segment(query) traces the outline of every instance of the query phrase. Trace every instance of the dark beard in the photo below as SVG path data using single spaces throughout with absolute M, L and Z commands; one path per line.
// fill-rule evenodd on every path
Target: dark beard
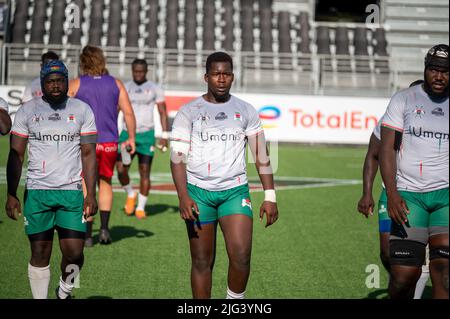
M 134 81 L 136 84 L 140 86 L 141 85 L 145 83 L 146 81 L 147 83 L 147 79 L 142 80 L 144 81 L 141 81 L 137 82 L 139 81 Z
M 214 99 L 215 97 L 216 102 L 220 103 L 224 103 L 228 102 L 229 98 L 230 100 L 230 95 L 228 92 L 227 94 L 219 96 L 214 94 Z
M 423 87 L 425 91 L 429 96 L 432 100 L 439 100 L 450 97 L 449 96 L 449 86 L 447 83 L 447 86 L 445 90 L 441 93 L 434 93 L 431 86 L 426 79 L 426 70 L 424 73 L 424 78 L 425 80 L 423 84 Z
M 43 100 L 50 104 L 50 106 L 54 109 L 59 109 L 64 108 L 67 101 L 68 100 L 67 91 L 56 98 L 52 96 L 45 93 L 44 92 L 43 99 Z
M 446 89 L 441 93 L 437 93 L 433 91 L 431 86 L 426 80 L 423 85 L 425 91 L 429 96 L 432 100 L 441 100 L 449 97 L 449 86 L 447 85 Z

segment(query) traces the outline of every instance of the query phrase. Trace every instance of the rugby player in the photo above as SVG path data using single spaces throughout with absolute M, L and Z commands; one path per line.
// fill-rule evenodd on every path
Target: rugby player
M 374 129 L 370 139 L 367 153 L 365 158 L 363 170 L 363 193 L 358 203 L 357 208 L 359 212 L 363 214 L 367 218 L 373 215 L 374 206 L 374 202 L 372 194 L 373 183 L 378 170 L 379 162 L 379 154 L 381 134 L 381 125 L 382 119 Z M 380 258 L 384 267 L 388 272 L 390 271 L 389 258 L 389 240 L 391 225 L 391 220 L 387 211 L 387 202 L 385 189 L 383 185 L 378 204 L 379 235 L 380 247 Z M 425 261 L 425 265 L 422 266 L 422 273 L 415 290 L 415 299 L 420 299 L 429 277 L 428 265 Z M 424 80 L 418 80 L 411 83 L 410 87 L 423 84 Z
M 57 298 L 62 299 L 70 298 L 74 284 L 69 276 L 74 272 L 78 273 L 83 265 L 84 258 L 83 251 L 86 226 L 84 219 L 95 214 L 97 209 L 95 182 L 96 161 L 95 157 L 96 129 L 94 115 L 89 105 L 79 100 L 67 97 L 68 83 L 68 71 L 61 61 L 52 61 L 42 67 L 41 72 L 42 98 L 36 98 L 24 104 L 16 113 L 11 135 L 10 149 L 7 166 L 7 176 L 8 192 L 6 206 L 7 215 L 13 220 L 17 220 L 17 215 L 21 215 L 22 207 L 17 195 L 17 190 L 22 172 L 25 151 L 29 142 L 28 167 L 23 207 L 25 231 L 28 236 L 31 248 L 31 258 L 28 265 L 28 275 L 33 298 L 38 299 L 47 299 L 50 279 L 50 261 L 54 231 L 56 229 L 59 236 L 59 245 L 62 253 L 61 268 L 61 275 L 56 292 Z M 81 173 L 83 169 L 87 191 L 86 198 L 83 197 Z
M 8 112 L 9 112 L 9 106 L 7 102 L 4 99 L 0 98 L 0 135 L 4 135 L 8 134 L 11 128 L 12 122 L 11 124 L 11 119 Z
M 382 121 L 380 155 L 380 166 L 382 178 L 386 188 L 388 213 L 392 221 L 390 241 L 390 271 L 389 294 L 391 298 L 413 298 L 416 283 L 421 274 L 421 268 L 425 258 L 425 246 L 429 243 L 429 266 L 432 283 L 432 298 L 448 298 L 448 245 L 449 195 L 448 191 L 449 179 L 449 147 L 448 70 L 449 66 L 448 45 L 437 45 L 430 49 L 425 58 L 424 84 L 401 91 L 394 95 L 390 102 Z M 397 134 L 402 134 L 401 147 L 397 152 L 394 146 Z
M 85 46 L 80 56 L 80 67 L 81 77 L 71 80 L 69 87 L 69 96 L 75 97 L 87 103 L 93 109 L 98 132 L 98 137 L 96 149 L 98 166 L 99 207 L 101 223 L 99 237 L 100 244 L 110 244 L 112 240 L 109 230 L 109 219 L 113 201 L 112 178 L 117 157 L 119 135 L 118 130 L 118 117 L 119 109 L 123 112 L 129 135 L 128 139 L 123 145 L 131 147 L 131 154 L 135 153 L 135 136 L 136 124 L 133 110 L 123 83 L 108 74 L 106 67 L 106 60 L 102 51 L 99 47 Z M 93 245 L 92 232 L 93 219 L 89 219 L 87 223 L 86 244 L 89 247 Z
M 37 97 L 42 97 L 43 93 L 42 94 L 41 81 L 40 76 L 30 82 L 25 88 L 24 93 L 22 99 L 22 104 L 29 101 L 34 98 Z M 49 62 L 53 60 L 59 60 L 59 55 L 52 51 L 49 51 L 41 55 L 41 67 Z
M 257 170 L 266 195 L 260 209 L 260 219 L 266 213 L 266 227 L 272 225 L 278 218 L 278 212 L 272 172 L 262 128 L 258 113 L 254 107 L 230 94 L 230 89 L 234 79 L 232 58 L 227 53 L 217 52 L 207 57 L 205 81 L 208 87 L 207 93 L 182 107 L 177 114 L 172 128 L 171 145 L 171 168 L 179 199 L 179 206 L 181 217 L 186 222 L 191 254 L 191 285 L 194 298 L 211 298 L 212 276 L 216 246 L 216 232 L 218 223 L 223 233 L 229 260 L 227 298 L 232 299 L 244 299 L 250 271 L 250 262 L 252 242 L 253 216 L 246 170 L 245 155 L 247 142 L 254 155 Z
M 129 137 L 125 122 L 124 129 L 119 136 L 119 153 L 116 164 L 119 180 L 123 188 L 127 194 L 127 199 L 124 208 L 126 214 L 131 216 L 134 212 L 137 218 L 141 219 L 146 218 L 145 208 L 151 186 L 150 175 L 151 166 L 154 154 L 155 137 L 154 124 L 154 107 L 157 106 L 160 117 L 161 125 L 163 131 L 162 138 L 159 143 L 159 148 L 163 149 L 167 149 L 168 143 L 168 119 L 165 102 L 164 91 L 157 85 L 146 78 L 148 71 L 148 66 L 145 60 L 137 59 L 132 62 L 132 72 L 133 80 L 125 83 L 125 87 L 129 96 L 136 118 L 136 152 L 132 156 L 132 160 L 137 153 L 139 159 L 140 191 L 138 196 L 134 191 L 128 173 L 129 168 L 131 164 L 127 165 L 123 165 L 121 153 L 122 149 L 121 143 L 125 142 Z M 136 202 L 136 197 L 138 200 L 137 208 L 135 208 Z

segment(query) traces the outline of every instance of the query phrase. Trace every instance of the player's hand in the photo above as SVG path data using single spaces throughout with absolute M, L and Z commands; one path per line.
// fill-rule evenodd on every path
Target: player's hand
M 387 205 L 388 209 L 388 213 L 391 219 L 398 224 L 405 224 L 406 221 L 407 223 L 407 214 L 409 214 L 409 210 L 406 204 L 406 203 L 397 191 L 389 195 L 388 196 Z
M 6 211 L 8 217 L 14 220 L 17 220 L 17 216 L 21 216 L 22 214 L 21 209 L 21 205 L 19 199 L 15 196 L 8 194 L 6 203 L 5 207 Z
M 194 213 L 198 216 L 200 213 L 197 205 L 194 200 L 187 195 L 180 198 L 179 211 L 180 209 L 181 218 L 184 220 L 196 221 L 196 217 Z
M 370 216 L 373 216 L 374 202 L 373 197 L 370 195 L 363 195 L 359 201 L 357 206 L 357 210 L 361 213 L 367 218 Z
M 160 139 L 158 145 L 157 143 L 157 148 L 161 150 L 163 153 L 167 151 L 168 147 L 168 140 L 166 139 Z
M 128 139 L 128 140 L 124 142 L 126 148 L 128 145 L 131 149 L 130 154 L 134 154 L 136 150 L 135 140 L 133 139 Z
M 278 211 L 277 204 L 269 201 L 264 201 L 261 206 L 260 211 L 260 219 L 262 222 L 264 214 L 266 214 L 266 223 L 265 227 L 267 227 L 271 225 L 277 221 L 278 217 Z
M 98 206 L 97 202 L 96 197 L 88 194 L 84 200 L 83 212 L 83 216 L 86 221 L 89 217 L 96 215 L 98 208 Z

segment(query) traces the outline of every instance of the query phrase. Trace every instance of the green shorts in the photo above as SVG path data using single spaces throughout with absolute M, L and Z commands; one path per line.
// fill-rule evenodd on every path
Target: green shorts
M 220 218 L 228 215 L 241 214 L 246 215 L 253 219 L 253 215 L 248 184 L 223 191 L 209 191 L 187 183 L 187 189 L 190 196 L 197 204 L 200 212 L 198 219 L 201 224 L 215 223 Z
M 63 228 L 82 232 L 86 232 L 86 224 L 82 222 L 83 214 L 83 209 L 84 199 L 82 191 L 70 190 L 26 190 L 24 197 L 24 212 L 25 234 L 30 235 L 40 233 L 48 230 L 57 226 Z
M 136 134 L 136 153 L 149 156 L 154 156 L 155 134 L 154 130 L 144 132 Z M 128 140 L 129 136 L 127 131 L 123 130 L 120 135 L 119 140 L 119 155 L 121 151 L 121 143 L 126 142 L 124 141 Z
M 419 193 L 404 191 L 399 191 L 400 195 L 405 201 L 410 212 L 407 216 L 410 226 L 418 228 L 441 227 L 449 226 L 449 188 L 443 189 L 425 193 Z
M 387 206 L 387 196 L 385 188 L 383 188 L 378 202 L 378 214 L 379 228 L 379 232 L 383 233 L 387 232 L 386 233 L 390 232 L 391 226 L 391 220 L 388 213 Z

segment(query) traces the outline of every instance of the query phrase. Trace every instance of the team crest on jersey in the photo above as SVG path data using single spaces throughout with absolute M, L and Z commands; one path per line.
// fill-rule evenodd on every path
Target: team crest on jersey
M 228 117 L 224 112 L 220 112 L 220 113 L 216 115 L 215 119 L 220 121 L 224 121 L 224 120 L 228 119 Z
M 444 116 L 445 114 L 442 108 L 440 107 L 436 107 L 438 108 L 435 108 L 432 112 L 433 115 L 438 116 Z
M 240 113 L 241 112 L 235 112 L 234 119 L 235 120 L 237 120 L 242 121 L 242 117 Z
M 246 207 L 246 206 L 250 208 L 251 209 L 252 209 L 251 202 L 251 200 L 247 198 L 243 198 L 242 201 L 242 207 Z
M 55 113 L 51 114 L 48 118 L 48 120 L 53 121 L 60 121 L 61 119 L 61 117 L 59 113 Z
M 76 119 L 74 115 L 72 114 L 70 114 L 67 119 L 67 123 L 76 123 Z
M 209 119 L 210 121 L 210 116 L 206 113 L 202 114 L 201 112 L 199 116 L 197 119 L 197 121 L 201 121 L 202 126 L 204 124 L 208 124 Z
M 424 116 L 425 112 L 421 106 L 416 106 L 416 108 L 414 112 L 412 112 L 416 114 L 416 118 L 418 116 L 421 118 L 423 114 Z
M 37 123 L 39 123 L 44 120 L 43 116 L 39 114 L 40 115 L 34 114 L 33 119 L 32 117 L 32 122 Z

